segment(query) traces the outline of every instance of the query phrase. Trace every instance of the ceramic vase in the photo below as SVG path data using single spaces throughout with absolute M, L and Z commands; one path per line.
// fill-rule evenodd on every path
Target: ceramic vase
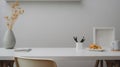
M 16 43 L 16 41 L 14 33 L 12 30 L 7 30 L 5 33 L 3 42 L 4 46 L 4 48 L 9 49 L 13 49 Z

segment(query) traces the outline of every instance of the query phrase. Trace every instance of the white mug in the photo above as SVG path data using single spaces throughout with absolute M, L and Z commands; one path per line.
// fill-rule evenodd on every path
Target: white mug
M 113 41 L 111 46 L 112 50 L 120 50 L 120 40 L 117 40 Z

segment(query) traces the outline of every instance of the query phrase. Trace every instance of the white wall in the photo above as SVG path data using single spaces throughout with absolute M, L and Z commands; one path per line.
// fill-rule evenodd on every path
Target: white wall
M 7 28 L 6 29 L 6 25 L 5 22 L 6 24 L 4 17 L 4 16 L 9 15 L 7 14 L 11 12 L 10 11 L 8 3 L 4 0 L 0 0 L 0 47 L 3 46 L 3 39 L 5 32 Z
M 115 27 L 116 29 L 116 39 L 119 39 L 120 41 L 120 35 L 119 37 L 120 29 L 119 30 L 120 22 L 120 0 L 82 0 L 79 2 L 21 2 L 21 6 L 25 9 L 25 11 L 24 15 L 20 16 L 14 27 L 14 30 L 17 42 L 16 47 L 75 47 L 74 42 L 72 38 L 74 35 L 79 36 L 80 39 L 82 35 L 85 34 L 86 40 L 85 44 L 86 46 L 92 43 L 92 28 L 95 27 L 101 26 L 106 27 Z M 85 64 L 83 64 L 84 61 L 80 62 L 82 63 L 76 63 L 76 60 L 74 64 L 67 64 L 62 66 L 62 63 L 60 67 L 66 67 L 70 66 L 79 67 L 80 64 L 82 64 L 84 65 L 80 67 L 91 67 L 93 66 L 92 62 L 88 62 Z M 0 44 L 1 47 L 3 45 L 1 44 Z M 74 61 L 70 62 L 73 63 Z M 1 35 L 0 38 L 2 35 L 0 32 Z M 89 65 L 91 64 L 91 66 Z
M 120 21 L 119 16 L 120 18 L 120 5 L 120 1 L 118 0 L 82 0 L 79 2 L 21 2 L 22 7 L 26 10 L 25 11 L 24 15 L 20 16 L 20 17 L 16 23 L 14 30 L 16 36 L 17 42 L 16 47 L 71 47 L 75 46 L 72 38 L 74 35 L 79 36 L 80 39 L 84 33 L 86 37 L 86 39 L 85 45 L 92 43 L 92 28 L 95 26 L 112 27 L 116 27 L 116 31 L 117 39 L 120 39 L 119 33 L 120 33 L 119 27 L 120 25 L 119 21 Z

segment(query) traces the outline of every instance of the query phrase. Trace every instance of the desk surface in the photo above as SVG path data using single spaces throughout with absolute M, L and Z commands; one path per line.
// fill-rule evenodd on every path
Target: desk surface
M 75 61 L 80 60 L 96 60 L 100 59 L 107 60 L 116 60 L 114 59 L 118 60 L 119 59 L 120 61 L 120 52 L 115 52 L 108 50 L 103 51 L 105 52 L 99 52 L 89 51 L 85 49 L 77 51 L 76 52 L 75 48 L 31 48 L 33 49 L 29 52 L 24 52 L 22 51 L 18 52 L 14 52 L 14 50 L 12 49 L 8 49 L 0 48 L 0 55 L 1 53 L 0 58 L 0 60 L 4 60 L 2 59 L 6 60 L 7 59 L 12 60 L 14 56 L 30 57 L 35 58 L 51 58 L 55 60 L 77 60 Z

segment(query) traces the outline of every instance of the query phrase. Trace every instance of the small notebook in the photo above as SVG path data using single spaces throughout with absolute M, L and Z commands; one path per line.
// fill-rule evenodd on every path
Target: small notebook
M 28 52 L 32 50 L 31 48 L 17 48 L 13 50 L 16 52 Z

